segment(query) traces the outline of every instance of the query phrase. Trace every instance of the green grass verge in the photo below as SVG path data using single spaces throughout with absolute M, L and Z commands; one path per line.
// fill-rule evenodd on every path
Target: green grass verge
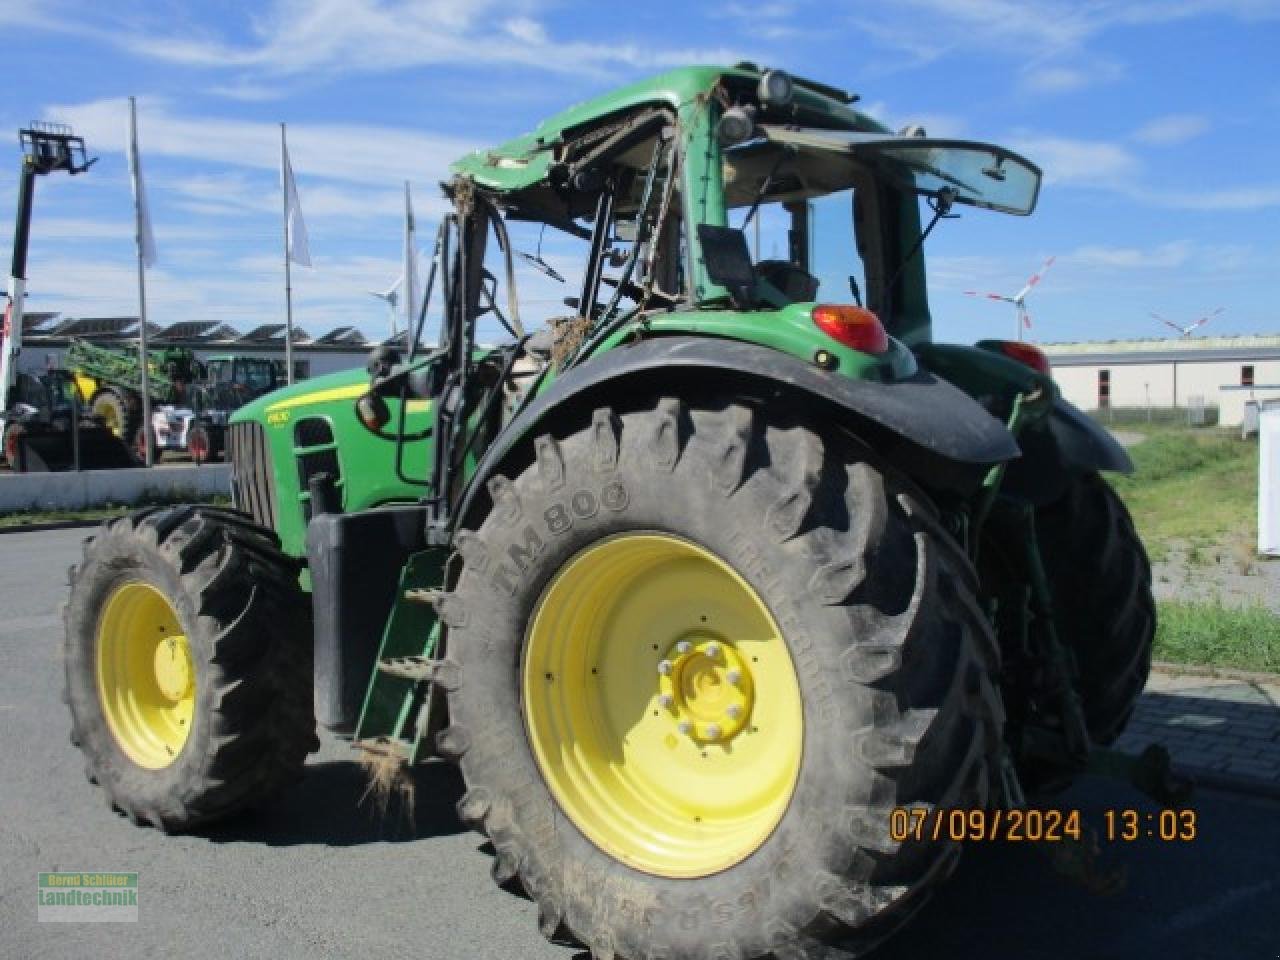
M 1147 438 L 1129 449 L 1136 469 L 1129 477 L 1108 477 L 1131 511 L 1138 530 L 1154 560 L 1163 559 L 1171 542 L 1180 541 L 1192 548 L 1256 543 L 1257 465 L 1258 452 L 1256 440 L 1245 441 L 1221 431 L 1156 426 L 1142 429 Z
M 155 494 L 145 495 L 138 503 L 125 505 L 110 504 L 78 510 L 42 510 L 36 509 L 0 514 L 0 529 L 20 528 L 34 525 L 59 522 L 104 520 L 123 515 L 142 507 L 189 503 L 204 503 L 222 506 L 230 506 L 230 498 L 219 495 L 210 497 L 178 491 L 161 495 Z
M 1226 667 L 1259 672 L 1280 673 L 1280 618 L 1262 606 L 1228 607 L 1219 602 L 1158 601 L 1158 624 L 1153 653 L 1157 659 L 1189 664 Z

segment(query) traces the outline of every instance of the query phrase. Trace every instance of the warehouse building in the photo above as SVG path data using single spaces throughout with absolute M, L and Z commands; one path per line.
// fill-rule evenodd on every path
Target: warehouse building
M 1120 409 L 1217 408 L 1219 424 L 1235 427 L 1243 422 L 1247 403 L 1265 405 L 1267 401 L 1280 401 L 1280 335 L 1236 336 L 1040 344 L 1052 363 L 1054 376 L 1066 399 L 1088 412 Z
M 77 339 L 107 347 L 136 347 L 138 339 L 138 317 L 63 318 L 57 313 L 29 313 L 24 316 L 23 348 L 18 365 L 19 372 L 38 374 L 48 369 L 64 366 L 65 354 L 72 341 Z M 148 323 L 148 345 L 154 349 L 181 347 L 190 348 L 201 362 L 215 356 L 231 354 L 248 357 L 266 357 L 283 361 L 285 324 L 262 325 L 243 333 L 228 325 L 209 321 L 184 321 L 165 327 Z M 354 327 L 344 326 L 314 338 L 297 326 L 293 332 L 293 353 L 296 379 L 303 379 L 354 367 L 364 367 L 370 350 L 380 344 L 368 340 Z

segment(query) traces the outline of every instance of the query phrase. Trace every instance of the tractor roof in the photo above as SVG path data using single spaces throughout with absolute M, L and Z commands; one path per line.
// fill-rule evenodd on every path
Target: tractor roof
M 711 66 L 686 66 L 625 86 L 571 107 L 542 122 L 535 130 L 495 147 L 474 151 L 451 164 L 452 173 L 469 176 L 482 186 L 502 192 L 521 190 L 544 181 L 553 159 L 553 148 L 576 132 L 602 122 L 632 108 L 648 104 L 665 104 L 675 109 L 711 93 L 723 81 L 754 85 L 764 70 L 748 63 L 733 67 Z M 803 78 L 795 78 L 795 102 L 809 113 L 822 117 L 822 125 L 843 129 L 883 132 L 886 128 L 848 105 L 857 98 Z

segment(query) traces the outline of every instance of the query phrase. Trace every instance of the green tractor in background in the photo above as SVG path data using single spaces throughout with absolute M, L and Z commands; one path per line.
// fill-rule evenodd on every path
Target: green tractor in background
M 1166 801 L 1177 793 L 1159 756 L 1132 763 L 1105 749 L 1122 730 L 1147 677 L 1155 621 L 1147 558 L 1124 508 L 1099 473 L 1132 469 L 1114 439 L 1059 397 L 1043 354 L 1027 344 L 993 341 L 963 347 L 932 342 L 922 245 L 931 228 L 961 204 L 1025 215 L 1036 205 L 1040 170 L 1001 146 L 888 132 L 834 87 L 746 65 L 679 69 L 570 109 L 516 140 L 456 162 L 426 292 L 444 317 L 438 345 L 421 349 L 426 304 L 406 355 L 379 350 L 368 369 L 319 378 L 262 397 L 233 416 L 229 438 L 236 510 L 161 507 L 108 523 L 87 545 L 66 610 L 67 695 L 90 777 L 137 823 L 183 831 L 259 802 L 301 773 L 320 721 L 392 771 L 440 754 L 459 763 L 466 786 L 457 811 L 493 842 L 495 881 L 518 882 L 537 903 L 542 933 L 577 938 L 598 958 L 854 956 L 901 925 L 956 864 L 958 843 L 892 837 L 893 810 L 1015 808 L 1090 769 L 1124 767 Z M 543 224 L 582 244 L 569 315 L 532 334 L 521 325 L 511 229 Z M 810 204 L 823 198 L 845 217 L 848 291 L 820 290 L 811 245 Z M 775 255 L 750 257 L 747 238 L 760 217 L 782 237 Z M 479 347 L 478 323 L 504 326 L 508 342 Z

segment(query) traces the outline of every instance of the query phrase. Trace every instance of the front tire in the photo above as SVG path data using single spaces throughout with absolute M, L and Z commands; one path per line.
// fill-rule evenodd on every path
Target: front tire
M 691 407 L 665 397 L 649 408 L 620 415 L 604 408 L 568 435 L 537 437 L 530 463 L 514 477 L 490 480 L 491 504 L 475 531 L 460 531 L 456 541 L 463 563 L 454 589 L 440 602 L 451 662 L 437 679 L 448 691 L 450 724 L 436 739 L 441 753 L 459 759 L 467 789 L 458 812 L 493 842 L 495 881 L 518 879 L 539 904 L 540 928 L 549 937 L 568 931 L 600 957 L 799 957 L 824 947 L 832 957 L 875 943 L 907 919 L 955 864 L 958 846 L 891 841 L 888 822 L 894 806 L 985 807 L 1004 718 L 994 683 L 997 657 L 991 632 L 973 599 L 975 575 L 924 504 L 847 435 L 811 428 L 797 415 L 722 401 Z M 733 700 L 721 687 L 752 688 L 755 699 Z M 708 730 L 707 705 L 730 718 Z
M 83 562 L 71 571 L 71 594 L 65 610 L 66 697 L 72 714 L 72 740 L 85 754 L 87 777 L 105 790 L 110 804 L 134 819 L 172 832 L 215 820 L 262 801 L 299 776 L 308 753 L 318 748 L 313 715 L 309 607 L 298 585 L 296 564 L 280 552 L 276 536 L 231 510 L 183 506 L 142 511 L 107 523 L 86 543 Z

